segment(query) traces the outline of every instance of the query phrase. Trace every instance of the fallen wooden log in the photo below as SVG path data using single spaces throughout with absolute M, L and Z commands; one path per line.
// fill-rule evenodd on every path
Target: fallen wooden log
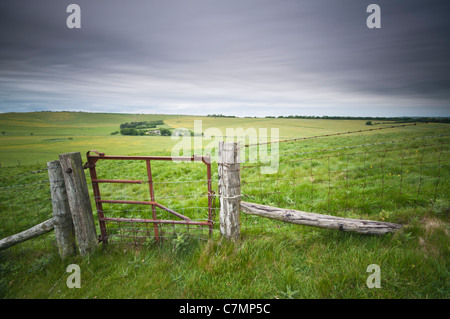
M 35 237 L 41 235 L 50 231 L 54 228 L 54 220 L 52 217 L 51 219 L 36 225 L 26 230 L 16 234 L 9 237 L 4 238 L 0 240 L 0 250 L 3 250 L 17 244 Z
M 241 201 L 240 204 L 240 210 L 248 214 L 265 217 L 290 223 L 337 230 L 349 232 L 354 232 L 363 234 L 380 235 L 395 231 L 402 228 L 402 225 L 398 224 L 384 222 L 337 217 L 333 216 L 314 213 L 304 212 L 296 210 L 279 208 L 258 204 Z

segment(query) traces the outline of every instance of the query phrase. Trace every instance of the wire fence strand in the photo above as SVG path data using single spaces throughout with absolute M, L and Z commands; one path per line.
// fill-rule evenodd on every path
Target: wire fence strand
M 449 178 L 450 159 L 449 134 L 434 134 L 337 147 L 323 148 L 304 149 L 303 139 L 298 139 L 280 142 L 279 166 L 276 174 L 262 174 L 260 168 L 266 165 L 263 161 L 264 157 L 260 157 L 256 163 L 245 162 L 241 167 L 242 193 L 242 200 L 273 206 L 346 217 L 386 220 L 403 220 L 418 213 L 432 212 L 438 214 L 448 212 L 450 191 Z M 243 229 L 275 229 L 288 224 L 267 220 L 244 214 L 241 223 Z M 332 135 L 355 134 L 374 129 Z M 307 155 L 323 153 L 312 158 Z
M 11 176 L 7 176 L 0 178 L 0 238 L 4 238 L 23 231 L 49 219 L 52 218 L 52 201 L 50 191 L 50 182 L 47 174 L 47 167 L 42 169 L 26 172 Z M 21 243 L 8 249 L 16 251 L 31 249 L 34 250 L 46 250 L 55 251 L 56 246 L 53 231 L 46 234 Z

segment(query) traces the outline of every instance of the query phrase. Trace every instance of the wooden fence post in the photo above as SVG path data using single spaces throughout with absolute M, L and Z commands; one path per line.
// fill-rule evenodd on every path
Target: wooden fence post
M 77 152 L 75 153 L 68 153 L 59 155 L 61 165 L 65 183 L 70 209 L 75 230 L 76 238 L 80 254 L 84 256 L 91 253 L 96 249 L 98 242 L 91 204 L 86 180 L 82 162 L 81 154 Z
M 234 142 L 231 143 L 219 142 L 218 161 L 219 188 L 220 210 L 220 232 L 225 238 L 233 240 L 238 240 L 240 236 L 240 153 L 239 144 Z
M 60 257 L 63 259 L 68 256 L 75 255 L 77 252 L 75 237 L 75 233 L 68 199 L 62 169 L 59 161 L 53 161 L 47 162 L 48 172 L 50 184 L 53 212 L 55 236 Z

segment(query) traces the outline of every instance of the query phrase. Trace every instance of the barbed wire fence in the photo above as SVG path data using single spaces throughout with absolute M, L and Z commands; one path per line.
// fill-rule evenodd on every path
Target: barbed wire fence
M 52 217 L 52 200 L 50 192 L 50 184 L 47 167 L 15 175 L 7 175 L 0 178 L 0 239 L 19 233 L 35 225 L 45 221 Z M 57 251 L 53 232 L 51 232 L 18 244 L 8 249 L 18 252 L 32 250 L 35 251 Z M 8 168 L 2 168 L 4 171 Z
M 352 137 L 361 133 L 361 130 L 328 135 L 309 137 L 276 142 L 279 149 L 279 166 L 276 174 L 262 174 L 261 170 L 272 156 L 260 156 L 257 163 L 244 162 L 241 166 L 242 200 L 271 206 L 332 215 L 341 217 L 360 218 L 388 221 L 394 218 L 401 221 L 406 221 L 417 213 L 423 214 L 432 211 L 436 213 L 448 214 L 450 189 L 449 181 L 450 141 L 450 134 L 438 134 L 383 140 L 369 143 L 345 145 L 351 143 L 352 139 L 336 141 L 339 136 L 346 135 Z M 272 230 L 291 225 L 250 215 L 242 214 L 241 226 L 243 230 Z M 323 144 L 345 144 L 342 146 L 323 148 L 316 147 Z M 307 147 L 303 146 L 304 140 L 311 140 Z M 328 143 L 330 136 L 334 139 L 333 143 Z M 321 144 L 317 140 L 326 139 Z M 395 128 L 393 126 L 379 129 Z

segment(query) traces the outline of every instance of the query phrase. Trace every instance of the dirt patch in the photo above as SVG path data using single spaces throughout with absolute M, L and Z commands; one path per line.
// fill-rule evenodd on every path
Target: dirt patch
M 426 232 L 426 234 L 429 234 L 437 230 L 441 230 L 445 232 L 446 235 L 448 235 L 448 231 L 447 227 L 446 222 L 436 218 L 425 218 L 422 220 L 422 224 Z
M 448 225 L 445 221 L 435 218 L 425 217 L 427 218 L 422 219 L 421 224 L 424 230 L 424 234 L 418 238 L 419 246 L 425 251 L 427 255 L 439 256 L 442 249 L 442 243 L 446 243 L 450 242 L 448 239 L 449 236 Z M 449 249 L 448 245 L 443 249 Z M 446 239 L 442 240 L 443 236 Z

